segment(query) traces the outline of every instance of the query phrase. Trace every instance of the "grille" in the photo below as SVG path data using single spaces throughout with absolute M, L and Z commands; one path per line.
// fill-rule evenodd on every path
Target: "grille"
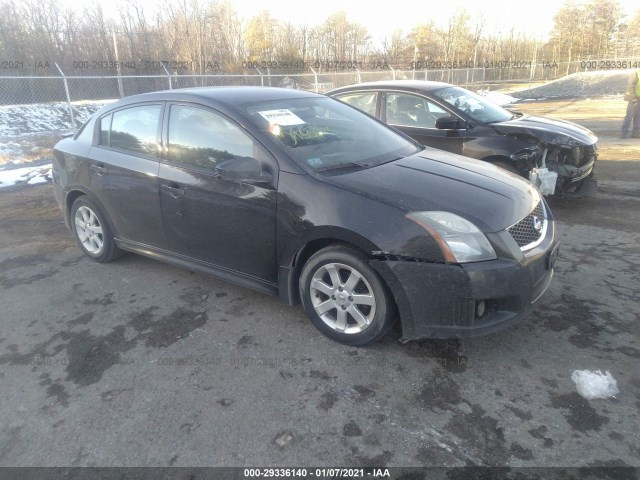
M 515 224 L 507 229 L 522 250 L 529 248 L 541 238 L 546 228 L 546 217 L 542 200 L 540 201 L 531 213 Z M 534 229 L 534 218 L 537 218 L 541 222 L 539 230 Z

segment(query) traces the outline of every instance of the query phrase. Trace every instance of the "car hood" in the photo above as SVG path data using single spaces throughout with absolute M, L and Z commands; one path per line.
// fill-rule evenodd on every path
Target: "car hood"
M 539 117 L 526 115 L 508 121 L 490 124 L 499 134 L 523 134 L 532 136 L 551 144 L 561 146 L 590 145 L 595 144 L 598 140 L 597 136 L 592 132 L 586 128 L 572 122 L 556 119 Z
M 348 190 L 397 207 L 406 212 L 417 211 L 448 211 L 461 216 L 472 222 L 485 233 L 501 231 L 527 216 L 540 200 L 540 194 L 529 182 L 518 176 L 487 163 L 436 149 L 427 148 L 414 155 L 378 166 L 349 173 L 326 177 L 326 181 Z

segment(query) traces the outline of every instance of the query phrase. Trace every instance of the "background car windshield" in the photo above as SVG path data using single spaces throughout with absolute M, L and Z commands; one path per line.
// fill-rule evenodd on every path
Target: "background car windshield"
M 330 98 L 300 98 L 252 104 L 244 108 L 260 128 L 277 141 L 293 159 L 317 171 L 350 165 L 359 166 L 374 166 L 416 153 L 420 147 L 355 109 Z
M 478 122 L 485 123 L 494 123 L 509 120 L 514 117 L 512 113 L 482 97 L 468 90 L 458 87 L 450 87 L 433 92 L 434 95 Z

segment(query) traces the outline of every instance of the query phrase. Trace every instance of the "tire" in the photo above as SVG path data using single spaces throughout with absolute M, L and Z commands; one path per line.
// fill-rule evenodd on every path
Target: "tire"
M 377 273 L 369 264 L 365 256 L 353 249 L 341 246 L 330 246 L 319 251 L 310 257 L 302 269 L 299 282 L 302 304 L 313 324 L 325 335 L 343 344 L 353 346 L 364 346 L 372 343 L 381 338 L 392 327 L 395 311 L 395 305 L 389 292 Z
M 86 196 L 81 196 L 74 201 L 71 210 L 71 222 L 74 235 L 80 247 L 87 256 L 96 262 L 103 263 L 109 262 L 120 256 L 122 252 L 115 243 L 111 229 L 105 217 L 97 206 Z

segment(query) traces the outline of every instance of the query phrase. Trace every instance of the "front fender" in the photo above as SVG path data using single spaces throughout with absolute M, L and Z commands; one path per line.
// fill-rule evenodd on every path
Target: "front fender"
M 281 300 L 290 305 L 299 303 L 298 277 L 307 259 L 317 251 L 329 245 L 339 243 L 351 246 L 364 253 L 367 257 L 371 257 L 378 247 L 368 239 L 354 232 L 344 228 L 331 226 L 321 226 L 308 231 L 303 235 L 297 238 L 295 242 L 290 243 L 283 252 L 279 264 L 278 276 L 279 294 Z

